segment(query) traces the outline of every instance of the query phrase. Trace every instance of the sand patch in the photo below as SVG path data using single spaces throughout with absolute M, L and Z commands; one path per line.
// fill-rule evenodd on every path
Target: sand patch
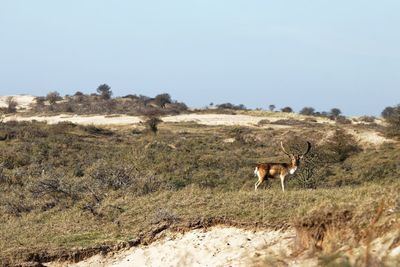
M 119 116 L 101 115 L 75 115 L 62 114 L 54 116 L 31 116 L 25 117 L 17 115 L 10 115 L 5 117 L 3 121 L 30 121 L 34 120 L 39 121 L 45 121 L 50 124 L 54 124 L 67 121 L 72 123 L 89 125 L 87 124 L 100 125 L 124 125 L 135 124 L 143 121 L 143 118 L 139 116 L 131 116 L 123 115 Z M 254 126 L 264 118 L 259 117 L 244 115 L 209 114 L 185 114 L 183 115 L 161 117 L 164 122 L 178 123 L 181 122 L 193 122 L 205 125 L 228 125 L 232 126 L 236 125 L 241 126 Z
M 279 259 L 280 263 L 285 262 L 288 266 L 310 266 L 310 260 L 303 265 L 290 258 L 291 248 L 290 244 L 294 242 L 295 234 L 293 230 L 285 231 L 252 231 L 240 229 L 232 227 L 220 227 L 216 226 L 211 228 L 207 231 L 200 229 L 191 231 L 184 234 L 168 233 L 166 237 L 147 246 L 134 247 L 114 254 L 105 256 L 97 255 L 81 262 L 69 265 L 68 266 L 84 267 L 89 266 L 117 266 L 121 267 L 134 266 L 253 266 L 257 263 L 267 263 Z M 58 263 L 52 263 L 47 266 L 66 266 Z M 316 265 L 316 261 L 311 266 Z

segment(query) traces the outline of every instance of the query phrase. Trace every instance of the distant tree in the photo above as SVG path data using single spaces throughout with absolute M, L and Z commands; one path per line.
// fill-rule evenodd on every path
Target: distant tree
M 56 91 L 52 91 L 54 92 L 49 92 L 46 97 L 46 100 L 52 105 L 56 103 L 57 101 L 62 100 L 62 98 L 58 92 Z
M 387 119 L 391 117 L 395 114 L 396 114 L 396 108 L 394 107 L 386 107 L 382 112 L 381 114 L 384 119 Z
M 382 116 L 383 116 L 388 125 L 385 132 L 387 136 L 392 137 L 400 137 L 400 104 L 394 107 L 389 107 L 385 108 L 382 112 Z
M 337 108 L 332 108 L 330 112 L 330 115 L 334 117 L 335 118 L 342 114 L 341 110 Z
M 276 106 L 272 104 L 270 105 L 269 106 L 269 110 L 272 112 L 275 110 Z
M 242 104 L 236 105 L 233 104 L 228 102 L 229 103 L 225 103 L 217 105 L 217 108 L 224 109 L 243 110 L 247 109 L 246 108 L 245 105 Z
M 78 91 L 73 95 L 76 96 L 83 96 L 84 94 L 82 92 Z
M 156 104 L 162 108 L 165 108 L 166 104 L 168 104 L 172 103 L 172 100 L 170 95 L 166 93 L 162 94 L 160 94 L 155 97 L 154 100 Z
M 106 84 L 101 84 L 103 85 L 99 85 L 96 91 L 99 93 L 102 98 L 103 99 L 107 100 L 111 98 L 112 94 L 111 88 L 110 86 Z
M 311 107 L 304 107 L 299 113 L 303 115 L 307 115 L 310 116 L 315 114 L 315 109 Z
M 293 112 L 293 109 L 290 107 L 285 107 L 281 109 L 282 112 L 291 113 Z
M 7 113 L 15 113 L 17 110 L 17 105 L 18 105 L 17 101 L 15 101 L 14 97 L 10 96 L 6 99 L 7 109 Z

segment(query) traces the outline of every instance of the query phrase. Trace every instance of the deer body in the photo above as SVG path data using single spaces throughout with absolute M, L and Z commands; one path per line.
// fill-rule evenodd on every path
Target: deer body
M 281 141 L 281 145 L 283 152 L 290 157 L 291 161 L 288 163 L 262 163 L 257 165 L 255 169 L 254 174 L 259 178 L 255 184 L 255 191 L 257 191 L 258 187 L 266 180 L 270 178 L 280 178 L 281 182 L 281 186 L 284 193 L 285 190 L 285 177 L 290 174 L 294 174 L 298 168 L 300 164 L 300 160 L 309 152 L 311 148 L 311 144 L 307 141 L 307 149 L 305 153 L 301 155 L 296 155 L 287 153 L 283 146 Z

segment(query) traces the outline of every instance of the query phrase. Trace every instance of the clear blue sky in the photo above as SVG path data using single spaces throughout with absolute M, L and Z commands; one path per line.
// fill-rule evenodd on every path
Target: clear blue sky
M 0 0 L 0 94 L 25 94 L 43 95 L 55 89 L 62 94 L 72 94 L 78 90 L 88 93 L 93 92 L 100 83 L 110 84 L 115 95 L 140 94 L 152 96 L 159 93 L 168 92 L 175 99 L 186 102 L 190 106 L 202 107 L 211 102 L 217 103 L 228 102 L 266 108 L 270 103 L 280 107 L 288 105 L 297 110 L 305 106 L 312 106 L 319 110 L 328 110 L 333 107 L 339 107 L 347 115 L 368 114 L 379 114 L 384 107 L 400 103 L 400 1 L 352 0 L 296 0 L 288 1 L 248 0 L 244 1 L 228 0 L 147 0 L 143 1 L 127 0 L 67 0 L 63 1 L 47 0 Z

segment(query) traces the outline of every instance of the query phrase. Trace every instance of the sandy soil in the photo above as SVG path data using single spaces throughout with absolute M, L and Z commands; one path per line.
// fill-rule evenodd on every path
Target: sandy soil
M 83 115 L 74 115 L 60 114 L 62 115 L 50 116 L 35 116 L 25 117 L 18 115 L 11 115 L 5 117 L 4 121 L 9 121 L 13 120 L 18 121 L 30 121 L 34 120 L 41 121 L 46 121 L 51 124 L 55 124 L 60 122 L 67 121 L 79 124 L 109 125 L 125 125 L 138 123 L 143 120 L 142 118 L 137 116 L 117 115 L 113 116 L 95 115 L 81 116 Z M 265 118 L 245 115 L 206 114 L 185 114 L 183 115 L 161 117 L 164 122 L 193 122 L 206 125 L 240 125 L 247 126 L 256 125 L 261 120 Z
M 280 263 L 285 263 L 285 266 L 316 266 L 316 260 L 303 260 L 301 264 L 289 256 L 291 253 L 291 245 L 294 241 L 295 235 L 293 231 L 251 231 L 230 227 L 212 227 L 208 231 L 200 230 L 194 230 L 183 234 L 169 233 L 166 238 L 155 242 L 148 246 L 134 247 L 128 250 L 115 253 L 114 255 L 101 256 L 97 255 L 81 262 L 67 266 L 83 267 L 90 266 L 117 266 L 121 267 L 136 266 L 252 266 L 277 260 L 279 258 Z M 60 263 L 52 263 L 47 266 L 57 267 L 64 266 Z
M 104 255 L 97 255 L 77 263 L 53 262 L 45 264 L 50 267 L 62 267 L 66 266 L 81 267 L 99 266 L 108 267 L 149 266 L 311 266 L 318 266 L 318 260 L 317 255 L 304 253 L 296 253 L 295 249 L 296 235 L 294 230 L 290 228 L 284 231 L 265 230 L 261 231 L 252 231 L 231 227 L 215 226 L 207 230 L 201 229 L 189 231 L 184 234 L 166 232 L 163 238 L 147 246 L 140 246 Z M 377 238 L 370 243 L 369 253 L 373 259 L 385 259 L 390 267 L 400 257 L 400 245 L 395 245 L 398 234 L 392 232 Z M 352 263 L 358 258 L 363 258 L 367 250 L 365 244 L 352 249 L 346 248 L 339 249 L 346 254 Z
M 372 145 L 378 146 L 386 142 L 390 142 L 392 141 L 388 139 L 383 136 L 381 136 L 378 132 L 367 130 L 359 130 L 347 129 L 347 132 L 353 135 L 360 144 L 365 146 Z
M 30 121 L 34 120 L 39 121 L 44 121 L 50 124 L 56 124 L 60 122 L 70 122 L 78 124 L 89 125 L 126 125 L 138 123 L 143 120 L 139 117 L 133 116 L 115 116 L 93 115 L 88 116 L 78 115 L 70 115 L 60 114 L 62 115 L 50 116 L 33 116 L 25 117 L 18 115 L 12 115 L 4 117 L 4 121 Z

